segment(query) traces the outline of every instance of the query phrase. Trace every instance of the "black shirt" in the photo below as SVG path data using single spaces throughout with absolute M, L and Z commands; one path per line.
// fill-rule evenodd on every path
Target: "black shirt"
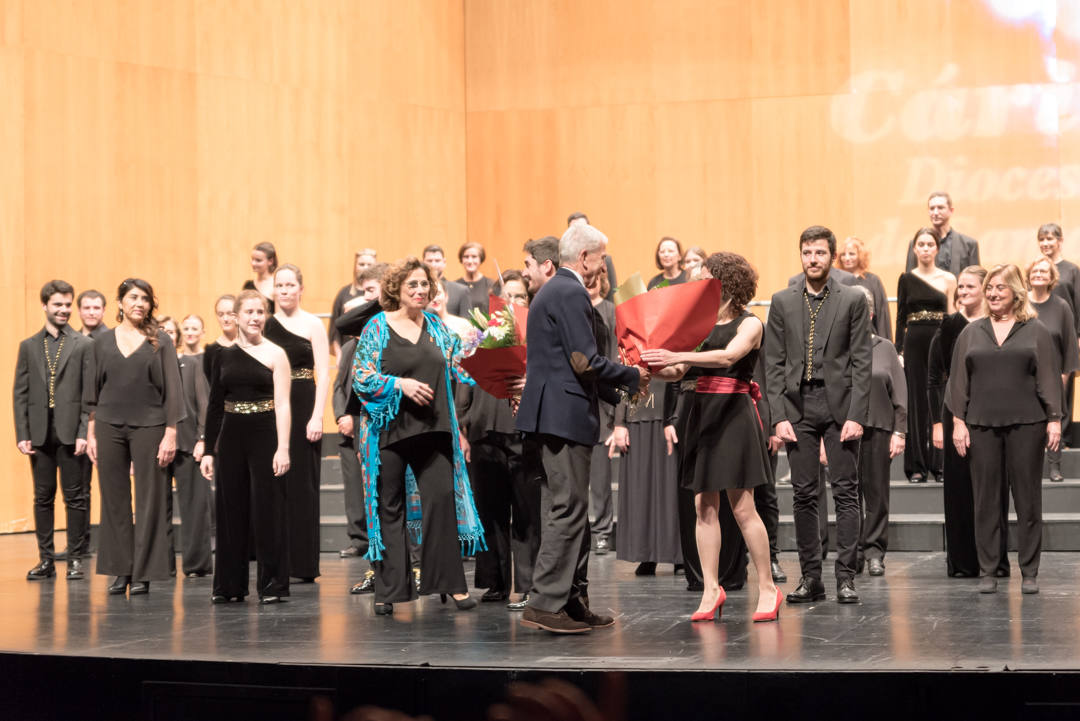
M 211 379 L 205 426 L 205 451 L 207 455 L 215 455 L 217 443 L 224 420 L 224 401 L 237 401 L 254 402 L 274 399 L 273 371 L 247 351 L 237 345 L 222 348 L 213 366 L 214 375 Z
M 186 417 L 177 424 L 177 450 L 189 453 L 193 452 L 196 442 L 204 435 L 206 414 L 209 392 L 209 384 L 203 369 L 203 353 L 192 355 L 184 355 L 179 358 L 180 373 Z
M 126 357 L 122 354 L 116 342 L 115 329 L 109 329 L 93 343 L 91 382 L 84 386 L 84 404 L 94 413 L 96 421 L 118 425 L 145 427 L 161 425 L 174 426 L 185 417 L 182 384 L 175 348 L 170 338 L 162 331 L 158 331 L 156 348 L 147 340 L 143 341 L 131 355 Z
M 1080 334 L 1080 313 L 1077 308 L 1080 304 L 1080 267 L 1069 261 L 1063 259 L 1056 263 L 1059 273 L 1059 280 L 1052 292 L 1066 300 L 1073 313 L 1076 329 Z
M 381 373 L 400 378 L 411 378 L 427 384 L 432 388 L 434 395 L 432 402 L 425 406 L 421 406 L 402 394 L 399 411 L 394 419 L 380 436 L 380 447 L 384 448 L 398 441 L 425 433 L 439 431 L 450 432 L 450 417 L 445 379 L 446 361 L 430 333 L 426 318 L 419 339 L 415 344 L 402 337 L 388 323 L 388 340 L 381 357 Z
M 894 346 L 886 339 L 875 335 L 872 339 L 872 356 L 870 401 L 866 427 L 903 433 L 907 433 L 907 387 L 905 375 Z
M 1042 323 L 1035 319 L 1024 322 L 1016 321 L 1004 342 L 998 347 L 990 318 L 982 318 L 970 323 L 961 333 L 955 345 L 950 375 L 946 390 L 946 404 L 956 418 L 974 426 L 997 427 L 1036 423 L 1060 419 L 1063 393 L 1058 358 L 1050 334 Z
M 478 308 L 486 314 L 489 309 L 489 297 L 490 291 L 493 285 L 493 281 L 486 277 L 482 276 L 476 281 L 467 281 L 464 277 L 457 279 L 457 283 L 467 289 L 470 307 Z
M 332 306 L 328 333 L 329 341 L 331 345 L 335 342 L 342 343 L 343 341 L 340 331 L 336 330 L 335 321 L 344 313 L 344 305 L 349 301 L 362 295 L 362 289 L 355 289 L 352 284 L 348 284 L 340 289 L 335 297 Z
M 815 319 L 813 337 L 811 334 L 811 309 L 814 309 L 814 319 L 821 318 L 821 311 L 829 301 L 830 289 L 830 284 L 828 281 L 822 291 L 812 295 L 804 283 L 803 300 L 803 315 L 804 331 L 806 336 L 804 356 L 810 367 L 809 378 L 815 381 L 823 381 L 823 351 L 827 334 L 825 329 L 818 326 Z M 805 368 L 803 378 L 807 377 Z

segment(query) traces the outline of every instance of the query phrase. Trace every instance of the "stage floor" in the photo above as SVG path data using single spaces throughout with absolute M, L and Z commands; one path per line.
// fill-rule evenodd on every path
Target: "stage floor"
M 751 624 L 756 589 L 730 592 L 722 623 L 689 623 L 698 599 L 668 565 L 661 565 L 657 577 L 634 577 L 634 565 L 610 555 L 592 558 L 590 592 L 593 608 L 616 616 L 616 627 L 565 638 L 519 627 L 520 616 L 499 604 L 484 604 L 463 613 L 431 596 L 413 604 L 398 604 L 392 617 L 374 617 L 371 596 L 351 596 L 347 589 L 359 576 L 364 562 L 323 555 L 322 576 L 315 585 L 294 585 L 289 603 L 261 608 L 257 603 L 210 605 L 211 578 L 183 579 L 153 585 L 151 594 L 133 599 L 106 595 L 107 577 L 90 574 L 87 580 L 67 582 L 62 576 L 46 582 L 24 581 L 25 572 L 37 561 L 34 537 L 27 534 L 0 536 L 0 652 L 86 657 L 350 666 L 416 666 L 502 669 L 819 671 L 1080 670 L 1080 553 L 1044 553 L 1039 595 L 1021 596 L 1019 572 L 1003 582 L 997 595 L 978 595 L 974 579 L 946 579 L 943 553 L 899 553 L 888 556 L 886 577 L 859 576 L 860 605 L 837 605 L 831 575 L 825 579 L 829 600 L 807 606 L 783 606 L 779 623 Z M 793 590 L 798 571 L 793 553 L 780 559 L 791 580 L 783 589 Z

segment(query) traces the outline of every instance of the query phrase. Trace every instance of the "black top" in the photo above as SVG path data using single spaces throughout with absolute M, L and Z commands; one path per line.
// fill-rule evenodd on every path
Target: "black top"
M 928 389 L 931 423 L 941 423 L 944 407 L 946 386 L 949 376 L 955 344 L 960 334 L 968 324 L 967 318 L 960 311 L 946 317 L 932 339 L 929 349 L 928 364 Z
M 455 281 L 460 285 L 466 288 L 468 292 L 469 303 L 471 307 L 477 308 L 486 313 L 489 311 L 489 295 L 494 281 L 482 275 L 477 281 L 470 282 L 465 280 L 465 278 L 460 278 Z
M 874 303 L 874 315 L 872 321 L 873 330 L 876 335 L 891 341 L 892 337 L 892 327 L 890 310 L 886 293 L 881 279 L 873 273 L 867 272 L 862 276 L 854 276 L 853 285 L 861 286 L 870 290 Z
M 425 383 L 432 388 L 434 395 L 433 401 L 426 406 L 420 406 L 402 394 L 398 414 L 384 432 L 380 434 L 380 447 L 384 448 L 397 441 L 425 433 L 437 431 L 450 432 L 450 415 L 445 384 L 446 360 L 428 330 L 426 318 L 419 339 L 415 344 L 402 337 L 388 323 L 388 340 L 381 357 L 381 373 L 400 378 L 411 378 Z
M 305 369 L 314 370 L 314 357 L 312 344 L 309 340 L 290 331 L 272 315 L 266 322 L 263 334 L 265 338 L 282 347 L 286 354 L 292 371 Z
M 896 347 L 898 353 L 903 353 L 905 336 L 909 322 L 908 315 L 924 311 L 945 313 L 947 309 L 947 295 L 912 272 L 905 272 L 899 277 L 897 294 Z M 939 320 L 912 321 L 921 324 L 938 325 L 943 321 Z
M 651 290 L 659 286 L 666 281 L 666 285 L 675 285 L 687 282 L 687 276 L 685 270 L 682 270 L 674 279 L 666 279 L 662 272 L 653 277 L 647 284 L 647 289 Z
M 98 338 L 106 331 L 109 330 L 108 326 L 103 322 L 85 334 L 89 337 L 96 340 Z
M 874 335 L 872 341 L 872 354 L 870 402 L 866 426 L 877 429 L 907 433 L 907 385 L 904 372 L 895 349 L 888 340 Z
M 355 288 L 350 282 L 339 290 L 333 302 L 330 318 L 328 333 L 328 339 L 332 345 L 335 341 L 342 344 L 343 340 L 340 330 L 336 328 L 335 322 L 344 313 L 344 305 L 349 301 L 361 295 L 363 291 Z
M 221 351 L 230 346 L 224 346 L 216 341 L 215 342 L 204 345 L 204 350 L 202 362 L 204 373 L 209 384 L 213 377 L 213 368 L 220 356 Z
M 1052 294 L 1044 303 L 1030 303 L 1036 311 L 1039 319 L 1050 333 L 1055 348 L 1058 352 L 1058 362 L 1062 373 L 1068 374 L 1080 369 L 1080 353 L 1078 349 L 1077 333 L 1075 327 L 1075 319 L 1067 301 Z
M 1056 264 L 1059 272 L 1059 280 L 1053 289 L 1053 293 L 1060 296 L 1068 302 L 1073 313 L 1077 332 L 1080 333 L 1080 313 L 1078 309 L 1080 305 L 1080 267 L 1069 261 L 1063 259 Z
M 207 409 L 205 435 L 205 451 L 209 456 L 214 454 L 224 417 L 224 401 L 237 401 L 254 402 L 274 399 L 274 386 L 272 370 L 241 347 L 235 345 L 221 349 L 219 358 L 214 367 L 215 375 L 211 378 L 209 400 Z
M 243 284 L 242 289 L 245 290 L 255 290 L 261 292 L 256 286 L 253 280 L 248 280 Z M 264 297 L 268 304 L 268 313 L 272 315 L 275 311 L 275 304 L 273 299 L 264 295 Z
M 209 383 L 203 371 L 203 353 L 194 355 L 184 355 L 179 358 L 179 363 L 186 417 L 177 424 L 177 450 L 188 453 L 192 452 L 197 441 L 204 436 L 206 415 L 209 393 Z
M 728 377 L 748 382 L 752 380 L 760 351 L 760 348 L 754 348 L 732 365 L 726 368 L 714 367 L 703 367 L 695 368 L 695 376 L 713 376 Z M 754 316 L 750 312 L 744 309 L 738 317 L 729 322 L 715 325 L 701 345 L 702 350 L 725 349 L 736 336 L 738 329 L 746 318 Z
M 96 421 L 118 425 L 145 427 L 161 425 L 176 426 L 185 416 L 182 385 L 176 352 L 172 340 L 162 331 L 158 331 L 156 349 L 147 338 L 131 355 L 126 357 L 122 354 L 116 342 L 115 329 L 109 329 L 97 338 L 93 344 L 91 382 L 84 385 L 84 403 L 94 415 Z
M 948 407 L 956 418 L 974 426 L 996 427 L 1035 423 L 1060 419 L 1063 391 L 1056 351 L 1049 333 L 1043 324 L 1035 319 L 1024 322 L 1015 322 L 1003 344 L 999 348 L 989 318 L 982 318 L 969 324 L 956 341 L 946 393 Z
M 817 381 L 824 381 L 823 355 L 827 334 L 826 329 L 817 328 L 817 318 L 821 317 L 822 310 L 830 301 L 829 297 L 832 292 L 832 283 L 830 278 L 823 289 L 818 293 L 814 294 L 803 284 L 802 304 L 803 326 L 805 335 L 804 348 L 804 358 L 811 369 L 809 375 L 810 379 Z

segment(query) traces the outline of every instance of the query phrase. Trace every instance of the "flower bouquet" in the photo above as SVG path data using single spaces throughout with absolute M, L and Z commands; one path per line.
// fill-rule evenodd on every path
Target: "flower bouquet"
M 525 376 L 526 360 L 525 333 L 527 325 L 527 310 L 524 306 L 510 305 L 500 298 L 492 296 L 489 302 L 489 313 L 485 314 L 479 309 L 471 309 L 469 319 L 477 329 L 474 353 L 462 360 L 461 364 L 481 388 L 496 398 L 511 399 L 516 395 L 509 390 L 509 384 Z

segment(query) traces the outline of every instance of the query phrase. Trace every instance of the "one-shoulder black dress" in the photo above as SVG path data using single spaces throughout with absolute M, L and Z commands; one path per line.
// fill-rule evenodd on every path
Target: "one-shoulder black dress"
M 897 352 L 902 354 L 908 390 L 908 429 L 904 457 L 904 473 L 910 481 L 926 480 L 930 473 L 940 480 L 942 476 L 942 453 L 932 447 L 930 413 L 928 397 L 928 361 L 930 342 L 941 325 L 947 309 L 947 299 L 944 293 L 910 271 L 901 275 L 898 281 L 896 343 Z

